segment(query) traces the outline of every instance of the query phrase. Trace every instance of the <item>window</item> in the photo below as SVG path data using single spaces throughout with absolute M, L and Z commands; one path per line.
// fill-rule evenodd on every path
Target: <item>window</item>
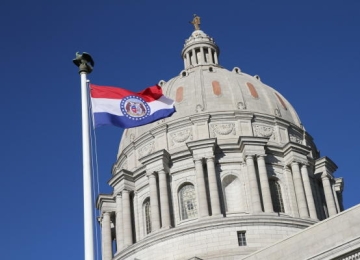
M 285 212 L 284 207 L 284 205 L 282 197 L 280 184 L 275 180 L 269 180 L 271 195 L 272 199 L 273 207 L 274 212 Z
M 238 242 L 239 246 L 245 246 L 247 245 L 246 238 L 246 231 L 239 231 L 237 232 Z
M 144 218 L 145 222 L 145 226 L 146 234 L 152 233 L 151 232 L 151 213 L 150 202 L 150 198 L 146 199 L 143 205 Z
M 191 184 L 185 184 L 179 191 L 179 195 L 180 215 L 182 220 L 193 218 L 197 217 L 197 209 L 195 191 L 194 186 Z

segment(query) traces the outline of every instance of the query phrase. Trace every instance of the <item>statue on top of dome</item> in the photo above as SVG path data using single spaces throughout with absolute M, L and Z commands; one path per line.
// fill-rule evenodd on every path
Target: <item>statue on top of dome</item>
M 192 21 L 188 22 L 194 25 L 194 30 L 200 30 L 200 26 L 201 22 L 200 21 L 200 17 L 195 14 L 192 16 L 194 16 Z

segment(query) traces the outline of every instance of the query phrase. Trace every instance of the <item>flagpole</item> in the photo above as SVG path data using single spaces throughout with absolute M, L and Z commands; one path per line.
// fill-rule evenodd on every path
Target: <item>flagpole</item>
M 87 74 L 90 74 L 94 65 L 93 59 L 89 54 L 85 53 L 82 54 L 76 53 L 76 57 L 73 61 L 75 65 L 79 67 L 79 72 L 81 80 L 81 93 L 82 115 L 82 140 L 83 162 L 83 189 L 84 211 L 84 242 L 85 260 L 94 260 L 94 251 L 93 208 L 92 194 L 91 189 L 92 189 L 91 168 L 90 145 L 89 124 L 88 105 L 87 82 Z

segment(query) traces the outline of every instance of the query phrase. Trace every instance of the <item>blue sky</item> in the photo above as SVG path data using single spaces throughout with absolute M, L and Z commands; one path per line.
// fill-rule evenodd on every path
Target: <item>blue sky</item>
M 72 63 L 76 51 L 91 53 L 96 63 L 93 73 L 89 77 L 93 83 L 119 86 L 136 91 L 157 83 L 162 79 L 167 81 L 184 69 L 180 54 L 184 41 L 193 31 L 190 21 L 194 12 L 201 17 L 203 30 L 215 39 L 221 50 L 220 64 L 229 70 L 237 66 L 250 75 L 259 74 L 263 82 L 275 88 L 289 100 L 297 111 L 306 129 L 313 137 L 322 155 L 330 157 L 339 167 L 336 176 L 345 178 L 344 205 L 348 208 L 360 202 L 359 187 L 360 180 L 359 163 L 359 120 L 360 2 L 356 0 L 336 1 L 283 1 L 279 0 L 227 1 L 171 1 L 160 0 L 48 1 L 2 0 L 0 4 L 0 75 L 1 79 L 0 112 L 2 121 L 0 133 L 0 195 L 1 215 L 0 250 L 2 259 L 62 259 L 83 259 L 83 221 L 80 81 L 77 69 Z M 107 183 L 111 174 L 111 167 L 115 160 L 122 129 L 105 127 L 96 130 L 99 168 L 100 190 L 103 194 L 111 191 Z

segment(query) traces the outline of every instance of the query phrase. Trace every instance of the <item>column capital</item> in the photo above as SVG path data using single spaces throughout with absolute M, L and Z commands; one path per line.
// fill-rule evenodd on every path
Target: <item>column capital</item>
M 215 160 L 215 156 L 207 156 L 205 157 L 206 161 L 214 161 Z
M 103 213 L 102 211 L 100 218 L 99 216 L 99 220 L 102 224 L 102 220 L 106 217 L 108 216 L 110 220 L 111 214 L 112 213 L 108 211 L 104 211 Z
M 124 189 L 120 192 L 123 193 L 130 193 L 130 190 Z
M 290 165 L 293 166 L 295 165 L 300 166 L 298 161 L 292 161 Z
M 245 160 L 252 159 L 254 159 L 255 155 L 253 154 L 248 154 L 244 156 Z
M 256 158 L 260 158 L 265 159 L 266 155 L 267 154 L 256 154 L 256 156 L 255 154 Z
M 326 171 L 321 174 L 321 179 L 329 179 L 330 181 L 331 177 Z

